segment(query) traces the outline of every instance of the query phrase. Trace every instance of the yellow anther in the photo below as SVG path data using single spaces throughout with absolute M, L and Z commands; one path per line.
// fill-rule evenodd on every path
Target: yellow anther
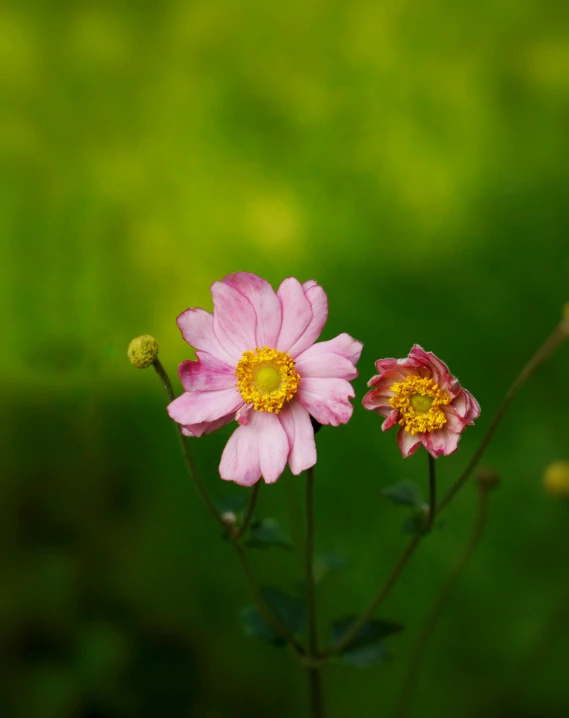
M 447 420 L 441 407 L 450 403 L 451 399 L 433 380 L 409 374 L 403 382 L 396 382 L 389 388 L 394 392 L 394 396 L 390 398 L 389 403 L 398 413 L 398 423 L 408 432 L 413 435 L 432 431 L 442 428 Z
M 300 384 L 300 375 L 296 372 L 295 362 L 288 353 L 264 346 L 251 351 L 244 352 L 236 367 L 237 386 L 246 404 L 252 404 L 255 410 L 279 413 L 286 402 L 290 401 L 296 393 Z

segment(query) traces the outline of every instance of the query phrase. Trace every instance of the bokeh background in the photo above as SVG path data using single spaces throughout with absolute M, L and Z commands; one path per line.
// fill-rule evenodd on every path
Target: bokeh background
M 449 485 L 471 456 L 511 380 L 556 322 L 569 295 L 569 56 L 567 4 L 553 0 L 454 2 L 448 0 L 267 2 L 262 0 L 66 1 L 21 0 L 0 10 L 2 255 L 0 264 L 2 453 L 0 488 L 0 714 L 9 718 L 210 718 L 305 715 L 305 677 L 290 655 L 243 636 L 236 617 L 250 598 L 238 565 L 187 479 L 158 378 L 129 366 L 125 351 L 132 337 L 147 332 L 157 337 L 167 370 L 193 355 L 176 330 L 175 317 L 188 306 L 211 308 L 209 285 L 229 272 L 251 270 L 277 284 L 288 275 L 319 280 L 329 294 L 330 315 L 323 339 L 345 330 L 365 343 L 352 423 L 318 433 L 317 548 L 350 557 L 348 568 L 323 580 L 319 595 L 323 636 L 331 618 L 363 608 L 404 547 L 403 512 L 385 501 L 380 489 L 403 478 L 427 485 L 424 454 L 401 460 L 393 434 L 381 434 L 379 418 L 359 405 L 376 358 L 405 355 L 415 341 L 442 357 L 482 404 L 482 418 L 463 436 L 458 453 L 439 463 L 440 486 Z M 542 470 L 550 461 L 569 457 L 569 346 L 563 346 L 519 394 L 484 460 L 501 474 L 482 546 L 461 577 L 429 648 L 411 715 L 559 717 L 569 714 L 569 625 L 561 620 L 522 690 L 497 704 L 568 587 L 569 511 L 542 490 Z M 468 485 L 447 513 L 445 527 L 425 541 L 380 615 L 406 624 L 406 631 L 392 639 L 393 661 L 366 672 L 331 664 L 325 676 L 329 717 L 390 715 L 413 638 L 470 529 L 477 499 Z M 260 513 L 276 517 L 298 542 L 303 479 L 287 474 L 261 494 Z M 301 573 L 301 552 L 273 550 L 251 554 L 263 582 L 293 589 Z M 218 459 L 231 427 L 195 442 L 196 459 L 216 497 L 232 490 L 217 478 Z

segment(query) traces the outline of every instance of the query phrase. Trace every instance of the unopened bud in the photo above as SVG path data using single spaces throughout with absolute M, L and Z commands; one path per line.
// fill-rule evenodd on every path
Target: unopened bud
M 498 487 L 500 483 L 500 480 L 499 476 L 495 470 L 489 467 L 482 467 L 477 473 L 475 481 L 482 490 L 492 490 Z
M 159 346 L 155 339 L 149 335 L 142 335 L 132 340 L 129 346 L 127 354 L 131 364 L 140 369 L 146 368 L 152 365 L 159 353 Z
M 222 520 L 226 525 L 233 526 L 237 523 L 237 518 L 235 514 L 235 513 L 228 511 L 221 514 L 221 518 Z
M 569 498 L 569 461 L 560 461 L 550 464 L 546 469 L 543 478 L 543 482 L 546 492 L 555 497 Z

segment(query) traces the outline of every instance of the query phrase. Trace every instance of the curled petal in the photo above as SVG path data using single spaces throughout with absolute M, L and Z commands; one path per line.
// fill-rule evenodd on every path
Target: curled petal
M 362 401 L 364 408 L 375 411 L 386 416 L 393 410 L 389 400 L 393 393 L 385 394 L 381 389 L 374 389 L 365 395 Z
M 397 442 L 400 450 L 404 458 L 414 454 L 421 444 L 421 439 L 419 435 L 413 436 L 402 428 L 401 428 L 397 435 Z
M 333 339 L 326 341 L 314 344 L 297 356 L 296 362 L 302 361 L 307 358 L 312 358 L 321 354 L 326 354 L 331 353 L 336 354 L 347 359 L 355 366 L 359 360 L 363 346 L 362 343 L 354 339 L 346 333 L 342 333 Z
M 209 434 L 227 424 L 234 418 L 234 414 L 232 413 L 219 419 L 209 422 L 201 422 L 201 423 L 182 426 L 182 432 L 185 436 L 198 438 L 204 435 Z
M 349 382 L 343 379 L 331 378 L 315 378 L 309 377 L 302 380 L 297 395 L 298 399 L 309 412 L 320 424 L 337 426 L 348 422 L 353 412 L 353 407 L 348 399 L 355 397 L 354 391 Z
M 252 415 L 253 407 L 251 404 L 243 404 L 236 413 L 235 417 L 237 422 L 241 425 L 248 425 Z
M 382 424 L 382 430 L 387 431 L 398 423 L 398 415 L 397 411 L 390 410 L 391 412 Z
M 317 459 L 314 432 L 308 411 L 297 401 L 293 400 L 285 406 L 279 415 L 279 418 L 288 438 L 289 452 L 288 462 L 292 473 L 298 475 L 315 464 Z
M 422 441 L 424 446 L 434 458 L 443 455 L 447 456 L 456 451 L 460 437 L 460 433 L 454 433 L 445 427 L 441 429 L 429 432 L 422 435 Z

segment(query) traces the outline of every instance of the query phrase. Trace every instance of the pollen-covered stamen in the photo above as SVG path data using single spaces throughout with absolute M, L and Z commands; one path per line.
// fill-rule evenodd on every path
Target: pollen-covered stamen
M 237 386 L 246 404 L 252 404 L 255 410 L 279 413 L 286 402 L 290 401 L 297 392 L 300 382 L 300 376 L 295 369 L 295 362 L 288 353 L 264 346 L 251 351 L 244 352 L 236 367 Z
M 414 375 L 410 375 L 402 382 L 397 382 L 390 386 L 395 395 L 388 400 L 390 404 L 398 413 L 398 424 L 412 435 L 441 429 L 447 421 L 446 417 L 441 407 L 450 403 L 452 399 L 432 379 L 424 378 Z

